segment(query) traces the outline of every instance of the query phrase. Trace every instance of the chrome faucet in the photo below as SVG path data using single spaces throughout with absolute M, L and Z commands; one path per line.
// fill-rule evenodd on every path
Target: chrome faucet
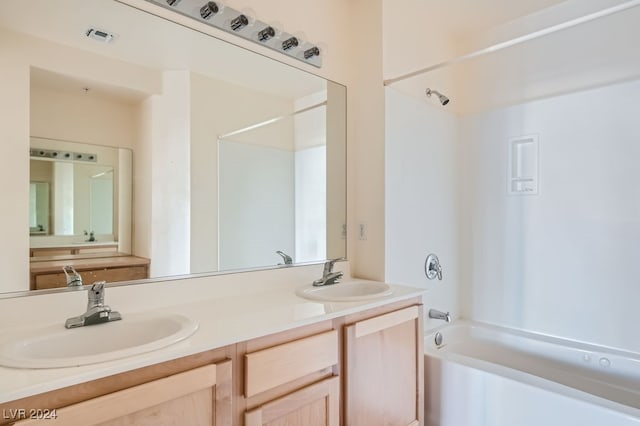
M 64 326 L 69 329 L 79 327 L 92 325 L 119 320 L 123 319 L 122 318 L 121 314 L 115 311 L 112 311 L 110 307 L 104 304 L 104 287 L 105 281 L 94 283 L 88 291 L 88 298 L 87 311 L 81 315 L 67 319 Z
M 95 242 L 98 240 L 96 240 L 94 231 L 86 232 L 88 231 L 84 230 L 84 236 L 85 236 L 89 237 L 84 241 L 87 242 Z
M 291 257 L 285 253 L 279 250 L 275 253 L 281 256 L 285 265 L 292 265 L 293 261 Z
M 66 277 L 67 285 L 69 287 L 74 287 L 77 289 L 83 288 L 83 283 L 81 275 L 70 265 L 66 265 L 63 267 L 63 271 Z
M 344 258 L 339 258 L 335 259 L 328 260 L 324 263 L 323 274 L 322 278 L 313 281 L 312 286 L 321 286 L 330 285 L 338 283 L 338 279 L 339 279 L 343 276 L 343 272 L 339 271 L 334 273 L 333 270 L 334 264 L 338 261 L 344 260 Z
M 451 322 L 451 317 L 449 312 L 444 312 L 434 309 L 430 309 L 428 313 L 429 318 L 434 319 L 443 320 L 447 322 Z

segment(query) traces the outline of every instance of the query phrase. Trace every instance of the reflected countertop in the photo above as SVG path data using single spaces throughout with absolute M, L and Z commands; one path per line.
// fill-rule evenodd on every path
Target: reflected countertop
M 322 272 L 322 264 L 270 270 L 176 280 L 107 288 L 105 302 L 124 316 L 134 313 L 174 313 L 184 315 L 198 322 L 200 327 L 190 338 L 160 350 L 107 362 L 77 367 L 42 369 L 19 369 L 0 367 L 0 403 L 6 402 L 151 365 L 218 348 L 263 336 L 335 318 L 403 300 L 421 296 L 424 290 L 407 286 L 391 285 L 394 294 L 377 299 L 359 302 L 314 302 L 296 296 L 295 289 L 309 283 Z M 86 303 L 86 291 L 59 293 L 0 300 L 0 345 L 4 334 L 14 333 L 21 328 L 29 329 L 58 323 L 63 326 L 65 318 L 81 313 Z M 346 261 L 335 267 L 349 276 L 349 266 Z M 34 312 L 29 318 L 24 318 L 24 312 Z M 149 291 L 153 291 L 153 298 L 149 298 Z

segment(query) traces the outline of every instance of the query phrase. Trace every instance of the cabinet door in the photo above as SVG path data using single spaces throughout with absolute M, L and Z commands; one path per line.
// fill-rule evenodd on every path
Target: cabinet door
M 106 425 L 115 426 L 133 425 L 138 426 L 155 425 L 201 425 L 232 426 L 231 387 L 231 361 L 225 361 L 220 363 L 208 365 L 78 403 L 56 410 L 57 422 L 66 426 Z M 51 420 L 34 420 L 22 420 L 15 424 L 22 426 L 36 424 L 51 424 Z
M 340 386 L 339 377 L 334 376 L 303 388 L 278 399 L 272 401 L 245 413 L 245 426 L 339 426 L 339 390 Z
M 399 426 L 423 424 L 423 369 L 424 363 L 422 327 L 422 306 L 411 306 L 406 308 L 361 321 L 345 326 L 345 362 L 343 374 L 345 378 L 345 424 L 351 426 L 365 426 L 390 425 Z

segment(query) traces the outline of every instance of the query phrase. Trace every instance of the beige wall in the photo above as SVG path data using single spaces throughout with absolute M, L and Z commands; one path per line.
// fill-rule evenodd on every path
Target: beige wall
M 349 14 L 351 21 L 359 24 L 351 26 L 349 36 L 351 51 L 351 75 L 348 84 L 348 102 L 347 106 L 348 126 L 348 190 L 347 194 L 348 206 L 348 256 L 352 262 L 352 270 L 357 277 L 384 280 L 384 95 L 382 81 L 382 0 L 351 0 Z M 365 225 L 365 239 L 359 239 L 359 224 Z
M 0 55 L 3 59 L 0 63 L 0 73 L 3 77 L 0 81 L 0 128 L 2 132 L 1 142 L 4 154 L 0 164 L 0 193 L 2 197 L 3 211 L 0 232 L 5 243 L 0 244 L 0 268 L 3 272 L 3 291 L 19 291 L 28 289 L 28 252 L 29 248 L 28 221 L 28 212 L 29 158 L 28 154 L 29 142 L 29 78 L 28 67 L 7 45 L 7 40 L 0 35 Z M 17 263 L 15 253 L 24 253 L 24 261 Z
M 76 93 L 31 86 L 31 136 L 116 147 L 133 148 L 138 130 L 137 113 L 138 105 L 114 99 L 106 99 L 91 92 L 87 93 Z

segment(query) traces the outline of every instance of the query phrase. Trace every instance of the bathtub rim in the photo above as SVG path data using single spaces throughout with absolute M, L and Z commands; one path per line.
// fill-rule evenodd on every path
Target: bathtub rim
M 562 345 L 567 342 L 573 349 L 584 349 L 601 352 L 618 356 L 630 356 L 635 359 L 640 359 L 640 354 L 613 348 L 547 335 L 476 321 L 458 319 L 452 322 L 425 331 L 424 338 L 424 356 L 459 364 L 529 386 L 535 387 L 567 397 L 585 402 L 629 416 L 633 419 L 640 419 L 640 408 L 635 407 L 584 391 L 548 378 L 493 362 L 460 354 L 450 351 L 438 351 L 435 346 L 434 339 L 436 333 L 452 327 L 476 327 L 498 332 L 513 334 L 519 337 L 541 341 L 548 343 Z M 429 380 L 426 366 L 429 360 L 425 359 L 425 381 Z

